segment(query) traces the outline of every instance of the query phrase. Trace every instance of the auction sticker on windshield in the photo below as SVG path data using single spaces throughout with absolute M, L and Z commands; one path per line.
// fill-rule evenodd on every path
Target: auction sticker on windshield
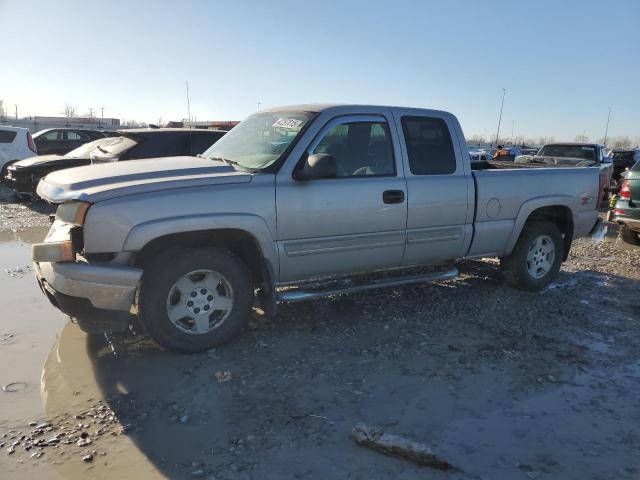
M 274 127 L 279 127 L 284 128 L 295 129 L 300 128 L 300 126 L 305 122 L 302 120 L 284 118 L 280 118 L 271 126 Z

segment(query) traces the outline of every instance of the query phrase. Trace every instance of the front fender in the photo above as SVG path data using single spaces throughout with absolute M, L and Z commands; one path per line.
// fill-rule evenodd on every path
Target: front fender
M 158 219 L 137 225 L 131 229 L 124 243 L 123 250 L 130 252 L 140 251 L 144 246 L 154 239 L 168 235 L 205 230 L 228 229 L 240 230 L 246 232 L 254 237 L 263 256 L 268 263 L 273 274 L 279 273 L 279 262 L 274 241 L 267 225 L 263 218 L 249 214 L 201 214 L 195 215 Z M 277 278 L 272 279 L 277 282 Z
M 505 255 L 510 254 L 514 248 L 524 226 L 531 213 L 538 209 L 544 207 L 559 206 L 568 207 L 574 217 L 575 205 L 576 200 L 572 196 L 566 195 L 554 195 L 552 196 L 545 196 L 536 198 L 523 203 L 520 208 L 515 220 L 513 229 L 506 246 Z

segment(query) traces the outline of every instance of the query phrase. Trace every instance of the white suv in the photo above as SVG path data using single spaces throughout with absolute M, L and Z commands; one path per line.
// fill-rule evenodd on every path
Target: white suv
M 37 155 L 37 148 L 28 129 L 24 128 L 5 126 L 0 126 L 0 182 L 4 177 L 8 165 L 19 160 Z

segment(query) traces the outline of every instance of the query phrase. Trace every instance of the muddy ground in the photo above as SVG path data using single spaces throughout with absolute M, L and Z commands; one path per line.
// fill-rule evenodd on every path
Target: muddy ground
M 640 250 L 620 243 L 614 226 L 603 244 L 577 241 L 556 282 L 542 293 L 525 293 L 503 286 L 495 260 L 464 262 L 458 280 L 395 288 L 284 306 L 274 321 L 256 314 L 249 327 L 238 340 L 207 354 L 187 356 L 163 352 L 142 336 L 131 336 L 109 345 L 101 336 L 87 336 L 48 303 L 38 290 L 29 267 L 29 244 L 45 237 L 46 206 L 14 204 L 7 198 L 0 200 L 0 275 L 2 313 L 0 323 L 0 383 L 12 391 L 0 391 L 0 478 L 21 478 L 321 479 L 334 478 L 369 479 L 640 479 Z M 388 432 L 429 444 L 437 454 L 459 467 L 459 472 L 441 472 L 355 445 L 348 435 L 358 421 L 381 426 Z

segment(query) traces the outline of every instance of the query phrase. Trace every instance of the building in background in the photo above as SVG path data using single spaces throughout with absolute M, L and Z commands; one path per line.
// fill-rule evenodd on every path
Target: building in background
M 33 117 L 14 118 L 6 115 L 4 111 L 0 109 L 0 125 L 28 128 L 33 133 L 42 130 L 52 128 L 81 128 L 102 130 L 115 130 L 121 128 L 120 119 L 115 118 L 73 117 L 31 116 Z

